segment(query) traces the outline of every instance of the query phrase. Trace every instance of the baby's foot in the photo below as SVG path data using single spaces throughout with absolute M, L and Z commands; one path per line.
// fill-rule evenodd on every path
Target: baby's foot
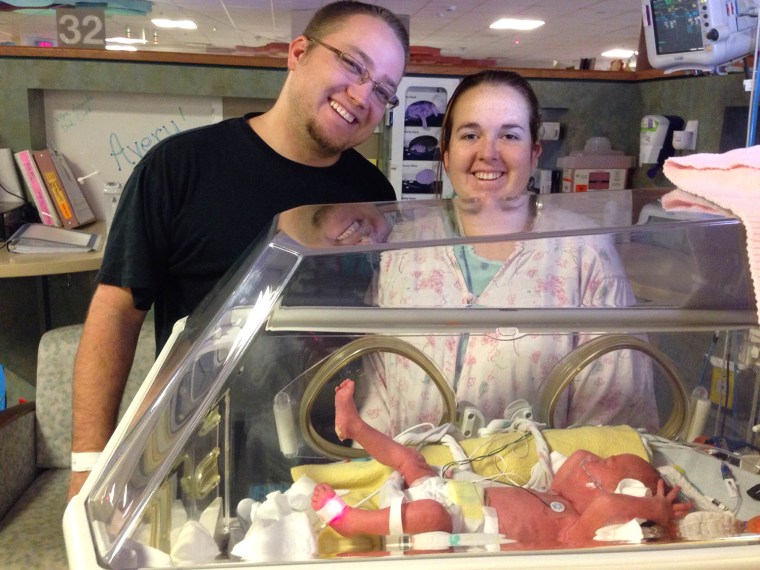
M 315 486 L 311 501 L 312 507 L 321 519 L 328 525 L 340 534 L 348 536 L 362 532 L 362 529 L 356 527 L 359 522 L 355 520 L 356 515 L 361 512 L 346 505 L 342 498 L 341 499 L 329 484 L 321 483 Z
M 337 495 L 333 488 L 328 483 L 319 483 L 314 489 L 311 501 L 312 508 L 316 511 L 319 511 L 331 499 Z
M 353 398 L 355 385 L 352 380 L 346 379 L 336 388 L 335 395 L 335 431 L 341 441 L 351 437 L 354 432 L 354 428 L 361 420 Z

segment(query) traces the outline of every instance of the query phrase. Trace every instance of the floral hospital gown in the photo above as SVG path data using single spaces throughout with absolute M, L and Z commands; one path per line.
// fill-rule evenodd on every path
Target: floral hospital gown
M 609 236 L 537 238 L 521 242 L 478 297 L 469 291 L 466 276 L 451 246 L 386 251 L 382 254 L 376 301 L 380 307 L 464 307 L 468 306 L 537 308 L 548 307 L 619 307 L 633 304 L 633 293 Z M 462 340 L 459 335 L 443 334 L 403 337 L 430 357 L 453 388 L 458 402 L 466 401 L 478 407 L 487 421 L 503 417 L 506 407 L 516 399 L 524 399 L 536 406 L 547 377 L 557 362 L 591 336 L 568 333 L 525 335 L 517 339 L 499 339 L 497 335 L 473 334 Z M 554 416 L 556 428 L 577 424 L 627 424 L 656 431 L 659 425 L 653 389 L 651 363 L 643 354 L 628 349 L 609 352 L 588 365 L 564 392 Z M 363 419 L 381 431 L 392 436 L 423 421 L 438 424 L 445 408 L 436 386 L 419 367 L 403 357 L 387 353 L 367 357 L 368 382 L 361 383 L 364 397 L 360 406 Z M 427 214 L 424 220 L 398 224 L 388 241 L 402 241 L 455 235 L 447 219 Z M 589 225 L 588 221 L 569 211 L 542 212 L 534 223 L 533 232 Z

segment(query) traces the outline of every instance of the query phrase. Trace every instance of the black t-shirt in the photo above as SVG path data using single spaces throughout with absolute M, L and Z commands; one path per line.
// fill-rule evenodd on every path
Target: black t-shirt
M 355 150 L 347 150 L 335 165 L 328 167 L 313 167 L 294 162 L 276 153 L 247 124 L 248 115 L 177 134 L 153 147 L 136 167 L 126 184 L 110 231 L 102 265 L 97 279 L 100 283 L 132 288 L 136 308 L 147 310 L 155 302 L 156 338 L 159 351 L 168 338 L 174 323 L 192 311 L 227 270 L 263 230 L 269 229 L 276 214 L 300 205 L 395 200 L 395 192 L 385 176 Z

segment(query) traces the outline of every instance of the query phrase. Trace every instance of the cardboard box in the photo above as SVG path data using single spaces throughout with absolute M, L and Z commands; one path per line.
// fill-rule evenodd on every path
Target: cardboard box
M 562 192 L 582 192 L 598 190 L 617 190 L 626 188 L 629 169 L 635 167 L 635 157 L 623 155 L 622 151 L 609 150 L 605 152 L 593 152 L 587 151 L 573 152 L 568 156 L 557 158 L 557 167 L 562 169 Z
M 583 192 L 599 190 L 621 190 L 627 188 L 627 181 L 628 169 L 622 168 L 618 168 L 604 169 L 600 168 L 594 169 L 564 169 L 562 175 L 562 192 Z

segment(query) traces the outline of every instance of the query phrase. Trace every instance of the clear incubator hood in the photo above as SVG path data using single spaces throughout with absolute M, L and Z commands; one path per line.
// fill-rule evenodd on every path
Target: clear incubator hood
M 489 480 L 528 486 L 535 463 L 537 435 L 523 434 L 498 457 L 485 450 L 493 437 L 510 437 L 518 418 L 533 420 L 553 451 L 587 448 L 600 455 L 631 451 L 649 458 L 655 466 L 675 465 L 699 490 L 745 521 L 760 514 L 760 502 L 746 493 L 757 484 L 760 456 L 754 441 L 758 401 L 756 311 L 744 226 L 736 217 L 663 212 L 651 190 L 525 196 L 493 205 L 455 199 L 301 207 L 281 215 L 192 315 L 178 324 L 79 496 L 70 502 L 63 522 L 71 568 L 166 568 L 346 566 L 374 568 L 388 562 L 418 568 L 507 568 L 575 566 L 656 567 L 755 567 L 760 555 L 760 537 L 738 525 L 733 532 L 691 540 L 596 541 L 584 547 L 481 543 L 435 550 L 401 549 L 383 536 L 342 537 L 315 517 L 309 498 L 312 484 L 327 476 L 349 505 L 378 509 L 377 476 L 364 474 L 373 463 L 362 449 L 335 436 L 334 391 L 345 377 L 356 381 L 356 405 L 367 422 L 394 436 L 419 424 L 452 423 L 464 439 L 470 469 Z M 500 219 L 514 220 L 516 210 L 523 212 L 517 231 L 497 234 Z M 738 484 L 738 498 L 730 496 L 720 471 L 726 464 Z

